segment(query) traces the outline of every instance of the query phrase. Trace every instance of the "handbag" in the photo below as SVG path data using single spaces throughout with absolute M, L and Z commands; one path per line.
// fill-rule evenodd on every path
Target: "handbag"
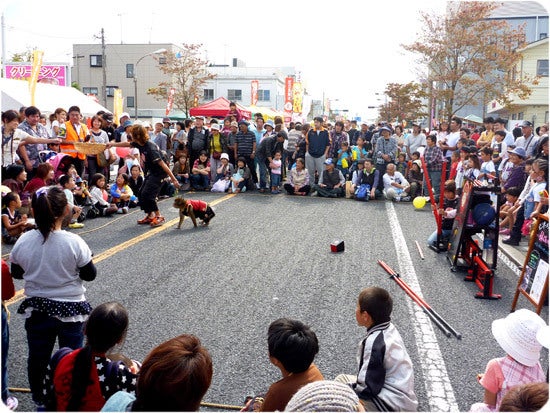
M 361 200 L 368 200 L 368 196 L 371 188 L 369 184 L 361 184 L 357 189 L 355 195 L 356 199 Z
M 211 192 L 225 192 L 228 188 L 230 184 L 230 181 L 225 179 L 220 179 L 216 181 L 212 186 Z

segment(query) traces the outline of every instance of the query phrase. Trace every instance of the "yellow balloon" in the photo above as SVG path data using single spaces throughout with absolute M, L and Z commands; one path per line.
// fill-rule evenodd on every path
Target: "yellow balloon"
M 414 197 L 413 204 L 416 209 L 421 209 L 425 206 L 426 202 L 426 200 L 423 196 L 419 196 L 415 198 Z

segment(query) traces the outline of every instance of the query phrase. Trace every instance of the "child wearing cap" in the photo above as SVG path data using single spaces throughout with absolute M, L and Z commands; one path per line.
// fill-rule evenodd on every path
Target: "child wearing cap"
M 485 390 L 484 403 L 474 403 L 469 410 L 475 412 L 499 411 L 503 398 L 512 387 L 519 385 L 530 383 L 545 382 L 545 376 L 539 361 L 541 346 L 537 339 L 537 332 L 546 326 L 544 320 L 534 312 L 526 309 L 520 309 L 502 318 L 492 322 L 492 333 L 496 341 L 505 352 L 506 356 L 489 360 L 484 374 L 478 374 L 477 379 Z

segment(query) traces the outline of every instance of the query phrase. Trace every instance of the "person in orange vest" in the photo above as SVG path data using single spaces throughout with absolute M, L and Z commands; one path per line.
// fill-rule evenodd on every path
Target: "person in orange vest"
M 57 136 L 63 140 L 60 146 L 61 152 L 67 154 L 73 158 L 73 164 L 79 176 L 83 176 L 86 163 L 86 154 L 77 152 L 73 145 L 68 142 L 84 142 L 89 134 L 87 126 L 81 122 L 81 112 L 79 106 L 70 106 L 68 113 L 68 120 L 61 125 Z

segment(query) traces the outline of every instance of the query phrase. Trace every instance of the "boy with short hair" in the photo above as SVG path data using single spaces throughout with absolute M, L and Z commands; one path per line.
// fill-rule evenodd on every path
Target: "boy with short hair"
M 356 309 L 356 319 L 359 326 L 367 327 L 367 334 L 360 344 L 361 351 L 360 356 L 359 371 L 357 375 L 340 375 L 334 380 L 349 384 L 355 391 L 361 400 L 367 411 L 416 411 L 418 404 L 414 389 L 414 377 L 412 363 L 399 333 L 391 321 L 391 315 L 393 303 L 391 297 L 387 291 L 378 287 L 370 287 L 362 290 L 359 296 Z
M 299 321 L 285 318 L 280 318 L 271 323 L 268 330 L 268 348 L 270 361 L 281 370 L 283 378 L 271 385 L 260 408 L 260 411 L 283 411 L 291 398 L 301 387 L 309 383 L 325 379 L 313 362 L 319 348 L 318 342 L 315 332 L 308 326 Z
M 486 181 L 491 184 L 496 177 L 496 169 L 494 163 L 492 159 L 493 151 L 490 147 L 485 147 L 480 150 L 480 155 L 482 162 L 480 172 L 478 179 L 481 181 Z

